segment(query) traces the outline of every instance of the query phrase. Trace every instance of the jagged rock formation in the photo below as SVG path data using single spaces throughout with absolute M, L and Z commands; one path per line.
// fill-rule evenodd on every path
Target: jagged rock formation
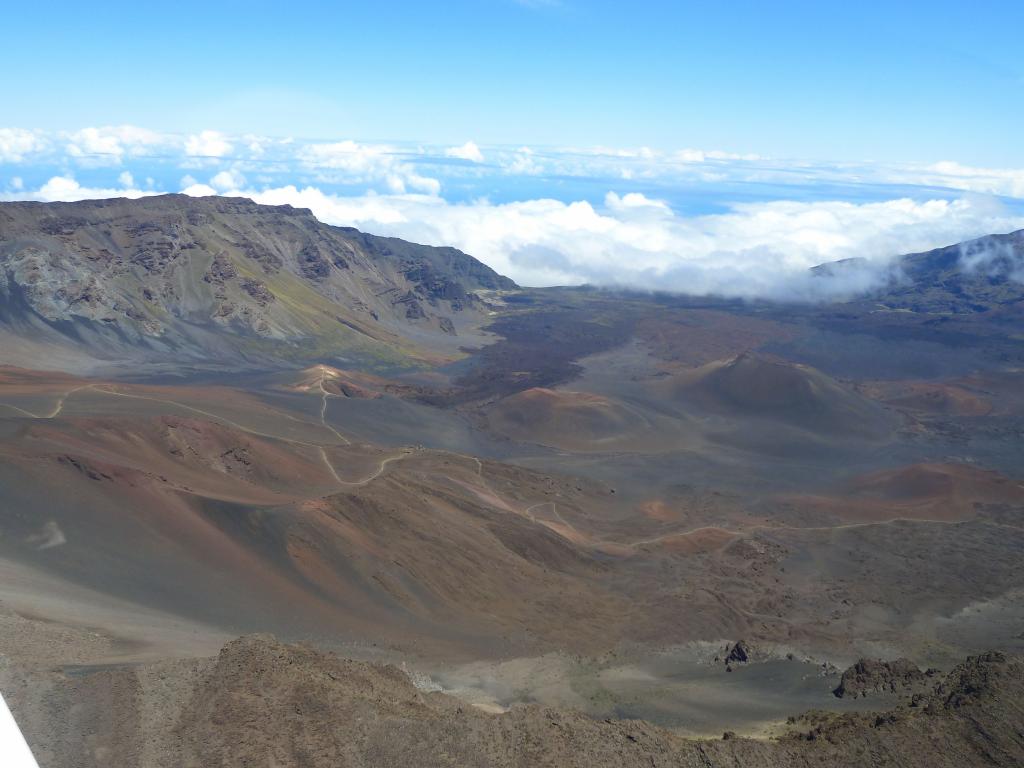
M 885 661 L 870 659 L 861 659 L 844 671 L 840 683 L 833 692 L 837 698 L 865 696 L 873 692 L 888 692 L 901 694 L 921 690 L 931 684 L 931 680 L 938 672 L 933 669 L 922 671 L 908 659 L 902 658 L 892 661 Z
M 735 643 L 730 650 L 724 661 L 728 664 L 733 662 L 744 663 L 750 659 L 751 650 L 743 640 L 740 640 Z

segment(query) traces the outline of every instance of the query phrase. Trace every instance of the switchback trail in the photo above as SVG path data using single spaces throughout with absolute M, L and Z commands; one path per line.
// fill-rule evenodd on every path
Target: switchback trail
M 145 400 L 176 406 L 225 423 L 246 433 L 294 444 L 316 448 L 329 472 L 339 485 L 348 487 L 365 485 L 382 475 L 388 464 L 406 458 L 415 451 L 406 450 L 398 455 L 383 459 L 376 470 L 368 476 L 359 480 L 345 480 L 338 475 L 336 468 L 329 458 L 323 445 L 319 444 L 271 434 L 255 430 L 218 414 L 175 401 L 162 398 L 119 392 L 96 385 L 87 385 L 95 391 L 114 396 Z M 351 445 L 351 441 L 339 434 L 325 423 L 325 426 L 345 441 L 344 445 Z

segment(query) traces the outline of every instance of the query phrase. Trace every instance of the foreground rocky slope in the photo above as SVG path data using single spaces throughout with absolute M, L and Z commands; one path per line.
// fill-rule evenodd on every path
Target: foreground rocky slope
M 885 712 L 844 715 L 809 713 L 793 720 L 791 732 L 771 741 L 728 738 L 712 741 L 692 741 L 641 721 L 595 721 L 574 712 L 529 705 L 501 714 L 485 713 L 443 693 L 424 692 L 396 667 L 349 661 L 305 647 L 282 644 L 267 636 L 250 636 L 228 643 L 215 659 L 103 670 L 76 677 L 59 676 L 21 688 L 13 703 L 43 768 L 70 766 L 204 766 L 262 766 L 320 768 L 403 766 L 579 766 L 588 768 L 762 766 L 1015 766 L 1024 761 L 1024 663 L 994 652 L 966 659 L 924 696 Z
M 166 195 L 135 200 L 120 199 L 69 203 L 0 203 L 0 332 L 18 340 L 6 346 L 5 357 L 32 352 L 31 343 L 55 346 L 79 357 L 110 361 L 164 359 L 181 363 L 246 361 L 253 363 L 349 354 L 367 365 L 408 363 L 457 346 L 445 341 L 477 323 L 484 305 L 479 292 L 515 288 L 515 283 L 454 248 L 434 248 L 324 225 L 307 210 L 283 206 L 260 206 L 246 199 Z

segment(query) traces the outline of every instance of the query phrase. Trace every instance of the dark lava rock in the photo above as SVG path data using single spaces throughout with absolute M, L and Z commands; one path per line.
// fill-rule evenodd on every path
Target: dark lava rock
M 264 283 L 250 278 L 243 278 L 240 282 L 241 288 L 254 299 L 260 306 L 264 306 L 276 300 L 275 295 L 268 289 Z
M 222 283 L 226 280 L 237 277 L 237 271 L 232 263 L 222 254 L 218 254 L 213 260 L 203 279 L 209 283 Z
M 324 278 L 330 274 L 330 264 L 315 244 L 309 243 L 302 248 L 297 255 L 297 258 L 302 275 L 307 278 L 315 280 Z
M 996 688 L 999 677 L 1007 663 L 1006 655 L 998 651 L 989 651 L 978 656 L 970 657 L 951 671 L 942 684 L 937 688 L 936 693 L 941 697 L 946 708 L 959 709 L 984 695 L 991 694 Z
M 748 645 L 743 640 L 739 640 L 730 650 L 725 659 L 726 663 L 734 662 L 745 663 L 749 661 L 751 651 Z
M 936 673 L 933 669 L 925 673 L 905 657 L 892 661 L 885 661 L 870 659 L 861 659 L 844 671 L 839 684 L 833 692 L 837 698 L 864 696 L 872 692 L 885 692 L 898 693 L 920 689 L 928 684 L 930 677 Z

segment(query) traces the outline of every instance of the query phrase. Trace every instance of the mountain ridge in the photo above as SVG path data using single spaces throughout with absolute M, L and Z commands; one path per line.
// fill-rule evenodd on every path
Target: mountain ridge
M 474 334 L 491 305 L 483 295 L 517 289 L 516 284 L 460 250 L 409 243 L 320 223 L 308 209 L 261 205 L 245 198 L 167 196 L 63 203 L 13 202 L 0 205 L 0 328 L 22 339 L 35 337 L 58 345 L 84 347 L 97 358 L 173 356 L 197 361 L 209 357 L 238 363 L 265 363 L 297 357 L 314 358 L 331 352 L 354 355 L 370 367 L 415 365 L 425 346 L 429 356 L 459 357 L 457 335 Z

